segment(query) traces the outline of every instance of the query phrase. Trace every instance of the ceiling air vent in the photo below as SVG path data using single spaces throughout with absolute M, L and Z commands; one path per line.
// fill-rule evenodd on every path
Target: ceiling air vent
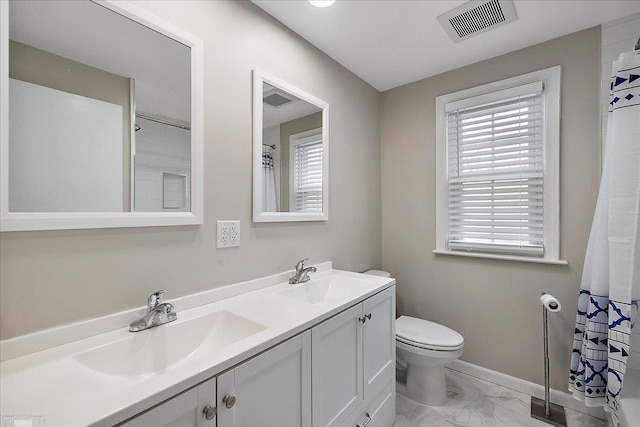
M 286 92 L 272 86 L 265 84 L 265 90 L 263 94 L 263 102 L 274 107 L 280 107 L 287 104 L 298 100 L 298 98 Z
M 452 10 L 441 15 L 437 18 L 454 42 L 458 42 L 514 21 L 518 18 L 517 17 L 514 4 L 512 0 L 494 0 L 486 1 L 472 0 Z

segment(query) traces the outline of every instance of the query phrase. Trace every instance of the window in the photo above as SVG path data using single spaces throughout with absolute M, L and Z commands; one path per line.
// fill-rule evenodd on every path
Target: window
M 437 115 L 437 238 L 436 253 L 535 261 L 566 263 L 559 260 L 559 114 L 560 66 L 436 98 Z
M 322 129 L 317 129 L 290 136 L 290 203 L 291 211 L 296 212 L 322 212 L 322 208 L 323 196 L 322 192 L 323 176 L 323 152 Z

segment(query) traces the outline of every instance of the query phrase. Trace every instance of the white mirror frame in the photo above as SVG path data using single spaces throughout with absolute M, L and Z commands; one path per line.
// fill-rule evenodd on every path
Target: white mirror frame
M 256 68 L 253 72 L 254 85 L 253 90 L 253 222 L 283 222 L 306 221 L 328 221 L 329 181 L 329 104 L 322 100 L 282 80 Z M 263 196 L 262 187 L 263 115 L 263 82 L 285 91 L 301 99 L 322 109 L 323 168 L 322 185 L 323 191 L 322 204 L 323 212 L 262 212 L 262 200 Z
M 58 230 L 65 229 L 113 228 L 130 227 L 192 225 L 203 224 L 203 54 L 202 41 L 171 24 L 125 1 L 110 1 L 90 0 L 98 4 L 187 46 L 191 52 L 191 212 L 12 212 L 8 212 L 9 190 L 9 128 L 9 97 L 4 95 L 0 101 L 0 231 Z M 0 93 L 7 94 L 9 85 L 9 1 L 0 1 Z

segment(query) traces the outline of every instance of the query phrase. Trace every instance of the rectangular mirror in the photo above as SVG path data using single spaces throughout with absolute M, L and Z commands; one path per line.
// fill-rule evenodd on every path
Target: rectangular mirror
M 329 143 L 328 134 L 329 104 L 279 79 L 256 69 L 254 75 L 253 211 L 254 222 L 321 221 L 328 219 L 328 157 Z
M 0 187 L 1 207 L 0 230 L 5 231 L 202 224 L 202 41 L 126 2 L 95 2 L 88 0 L 54 1 L 0 1 L 0 85 L 3 94 L 0 115 L 1 182 Z

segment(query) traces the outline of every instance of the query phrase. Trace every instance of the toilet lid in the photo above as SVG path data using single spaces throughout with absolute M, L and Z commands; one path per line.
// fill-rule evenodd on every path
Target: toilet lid
M 443 325 L 433 322 L 407 316 L 402 316 L 396 320 L 396 333 L 397 339 L 411 345 L 425 348 L 446 349 L 455 350 L 461 348 L 464 343 L 463 337 L 457 332 Z

